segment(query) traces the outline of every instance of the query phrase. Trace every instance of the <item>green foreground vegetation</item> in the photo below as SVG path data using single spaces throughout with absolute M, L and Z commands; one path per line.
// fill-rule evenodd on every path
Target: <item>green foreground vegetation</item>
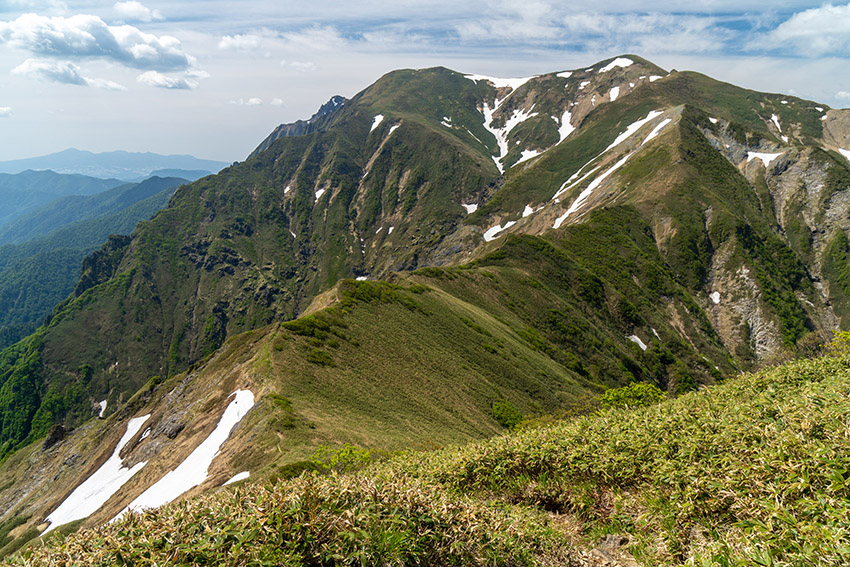
M 540 425 L 529 424 L 503 436 L 458 448 L 406 453 L 351 473 L 304 473 L 298 478 L 263 484 L 244 484 L 118 522 L 35 545 L 6 560 L 8 565 L 365 565 L 394 564 L 485 565 L 584 564 L 588 550 L 606 533 L 628 536 L 628 552 L 643 565 L 846 565 L 850 560 L 850 436 L 850 358 L 844 354 L 788 363 L 643 408 L 613 407 L 586 416 Z

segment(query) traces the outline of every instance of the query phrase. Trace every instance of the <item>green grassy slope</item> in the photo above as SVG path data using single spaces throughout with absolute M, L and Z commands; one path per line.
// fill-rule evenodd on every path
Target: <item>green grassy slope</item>
M 602 410 L 592 415 L 520 431 L 456 449 L 409 454 L 355 474 L 318 476 L 312 474 L 273 484 L 248 484 L 76 534 L 41 547 L 36 545 L 5 564 L 38 565 L 60 556 L 75 563 L 104 565 L 169 563 L 237 565 L 270 563 L 282 565 L 327 564 L 461 564 L 480 565 L 585 564 L 583 553 L 602 533 L 628 535 L 630 553 L 643 565 L 842 565 L 850 559 L 846 520 L 849 510 L 847 421 L 850 417 L 850 358 L 832 357 L 796 362 L 752 374 L 648 408 Z

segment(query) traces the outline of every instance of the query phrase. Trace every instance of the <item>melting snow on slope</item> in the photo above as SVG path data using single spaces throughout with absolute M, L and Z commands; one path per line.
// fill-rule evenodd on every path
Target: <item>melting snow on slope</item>
M 652 82 L 653 82 L 662 78 L 661 76 L 660 76 L 653 75 L 649 77 L 649 81 Z
M 582 81 L 579 86 L 579 90 L 581 90 L 591 83 L 591 81 Z
M 772 114 L 771 116 L 771 120 L 776 126 L 777 128 L 781 133 L 782 129 L 779 120 L 778 116 L 776 114 Z
M 223 486 L 224 486 L 246 479 L 250 477 L 249 471 L 244 471 L 237 474 L 233 477 L 224 483 Z
M 534 213 L 534 209 L 529 205 L 526 205 L 523 211 L 522 215 L 523 219 L 529 216 Z
M 230 402 L 215 429 L 178 467 L 168 473 L 134 500 L 116 518 L 120 517 L 127 511 L 139 511 L 164 505 L 174 500 L 185 492 L 207 480 L 209 467 L 222 446 L 227 440 L 231 431 L 254 405 L 254 394 L 249 390 L 238 390 L 231 394 L 234 399 Z
M 87 517 L 96 511 L 133 476 L 146 465 L 146 461 L 138 463 L 131 468 L 125 468 L 122 463 L 120 452 L 139 430 L 151 415 L 149 414 L 128 420 L 126 432 L 119 441 L 109 459 L 95 472 L 82 483 L 45 519 L 51 523 L 44 534 L 61 525 Z
M 501 173 L 504 173 L 504 167 L 500 160 L 507 155 L 509 149 L 507 137 L 512 129 L 527 119 L 537 115 L 537 113 L 529 113 L 524 110 L 515 110 L 509 119 L 506 120 L 505 125 L 501 128 L 492 127 L 493 113 L 498 105 L 492 109 L 485 103 L 482 110 L 485 119 L 484 126 L 496 138 L 500 153 L 492 158 Z
M 370 129 L 370 133 L 375 130 L 382 121 L 384 117 L 382 114 L 379 114 L 374 117 L 372 125 Z
M 710 117 L 709 116 L 709 120 L 712 124 L 716 124 L 718 123 L 718 119 Z
M 562 194 L 571 189 L 582 182 L 599 169 L 599 166 L 595 167 L 584 175 L 580 179 L 576 180 L 582 170 L 590 164 L 593 160 L 592 160 L 574 173 L 561 187 L 553 196 L 553 200 L 557 199 Z
M 287 185 L 284 189 L 284 195 L 286 195 L 291 189 L 291 185 Z
M 720 303 L 720 293 L 717 291 L 715 291 L 710 294 L 710 297 L 713 303 L 718 304 Z
M 634 335 L 631 335 L 626 338 L 639 346 L 643 351 L 647 350 L 647 346 L 638 336 Z
M 394 226 L 390 226 L 388 230 L 388 235 L 392 233 L 394 229 Z
M 478 204 L 462 204 L 461 206 L 466 210 L 467 214 L 471 214 L 475 212 L 478 208 Z
M 627 129 L 623 132 L 607 147 L 605 151 L 612 149 L 626 140 L 639 130 L 644 125 L 663 113 L 660 111 L 650 111 L 646 117 L 633 123 L 627 127 Z
M 498 78 L 472 74 L 469 74 L 464 77 L 476 82 L 483 80 L 491 83 L 494 87 L 499 88 L 510 87 L 514 91 L 533 78 L 534 76 L 519 78 Z
M 613 87 L 610 91 L 610 101 L 613 102 L 618 98 L 620 90 L 620 87 Z
M 106 410 L 107 406 L 107 400 L 103 400 L 99 402 L 100 410 L 98 417 L 103 418 L 105 410 Z
M 571 114 L 568 109 L 562 116 L 560 126 L 558 130 L 559 136 L 559 143 L 563 141 L 567 137 L 574 131 L 575 131 L 575 127 L 571 123 Z
M 538 156 L 542 152 L 535 150 L 523 150 L 521 156 L 513 165 L 516 165 L 534 157 Z
M 850 160 L 850 150 L 840 149 L 839 147 L 838 151 L 839 153 L 849 160 Z
M 633 61 L 627 58 L 616 58 L 615 60 L 600 69 L 598 73 L 602 73 L 610 71 L 617 67 L 625 68 L 633 64 Z
M 503 226 L 497 225 L 487 230 L 484 234 L 484 239 L 488 242 L 493 240 L 497 237 L 499 233 L 507 229 L 516 224 L 516 221 L 509 221 Z
M 388 138 L 392 135 L 394 131 L 398 129 L 401 123 L 400 123 L 393 125 L 390 129 L 387 135 L 387 139 Z
M 758 159 L 762 161 L 765 167 L 768 167 L 772 161 L 773 161 L 783 153 L 768 153 L 752 152 L 748 152 L 748 162 L 754 159 Z
M 555 229 L 559 228 L 569 215 L 578 210 L 593 192 L 601 183 L 605 179 L 618 169 L 624 165 L 632 154 L 628 154 L 601 175 L 593 180 L 588 186 L 576 199 L 562 216 L 557 218 L 553 227 Z
M 572 72 L 568 71 L 564 71 L 566 72 L 557 73 L 556 76 L 561 78 L 565 78 L 566 79 L 571 77 L 572 76 Z
M 367 281 L 368 279 L 368 277 L 366 276 L 358 276 L 357 278 L 356 276 L 356 281 Z
M 660 122 L 650 133 L 644 140 L 641 145 L 645 144 L 657 136 L 663 128 L 671 122 L 672 122 L 672 119 L 668 118 Z
M 297 238 L 295 233 L 294 232 L 290 230 L 290 234 L 291 234 L 293 238 Z
M 325 189 L 319 189 L 315 194 L 315 200 L 318 201 L 325 192 Z

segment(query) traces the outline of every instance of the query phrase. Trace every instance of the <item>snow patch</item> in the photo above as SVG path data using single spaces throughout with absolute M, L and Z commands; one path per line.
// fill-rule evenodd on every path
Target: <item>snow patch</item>
M 553 226 L 554 229 L 558 229 L 567 218 L 581 207 L 597 187 L 609 176 L 615 171 L 624 165 L 632 154 L 628 154 L 613 166 L 591 182 L 586 189 L 583 190 L 563 215 L 557 218 Z
M 319 189 L 315 194 L 315 200 L 318 201 L 325 192 L 325 189 Z
M 586 81 L 582 81 L 579 86 L 579 90 L 583 90 L 585 87 L 591 83 L 592 82 L 588 80 Z
M 507 229 L 516 224 L 516 221 L 509 221 L 503 226 L 497 225 L 489 229 L 485 232 L 483 236 L 485 241 L 489 242 L 493 240 L 497 237 L 499 233 Z
M 659 340 L 661 340 L 661 338 L 658 334 L 656 330 L 653 328 L 651 328 L 652 331 L 655 337 Z
M 453 125 L 450 123 L 444 120 L 440 122 L 442 125 L 448 128 L 453 128 Z
M 653 75 L 652 74 L 649 78 L 649 82 L 653 82 L 662 78 L 661 76 Z
M 463 76 L 475 82 L 483 80 L 489 82 L 498 89 L 501 88 L 510 87 L 514 91 L 536 76 L 520 78 L 498 78 L 481 75 L 469 74 Z
M 287 185 L 284 189 L 284 195 L 286 195 L 291 189 L 291 185 Z
M 824 115 L 819 119 L 822 121 L 826 121 L 828 117 L 825 115 Z
M 223 484 L 223 486 L 229 485 L 236 482 L 246 479 L 250 477 L 249 471 L 244 471 L 237 474 Z
M 663 113 L 660 111 L 650 111 L 646 117 L 633 123 L 627 127 L 627 129 L 623 132 L 607 147 L 605 151 L 612 149 L 626 140 L 639 130 L 644 125 Z
M 462 207 L 466 210 L 467 214 L 471 214 L 475 212 L 478 208 L 478 204 L 461 204 Z
M 536 150 L 523 150 L 520 158 L 516 161 L 514 165 L 518 165 L 518 164 L 540 155 L 541 152 Z
M 780 132 L 782 131 L 778 116 L 776 114 L 772 114 L 771 116 L 771 120 L 775 125 Z
M 379 227 L 376 231 L 376 235 L 382 231 L 383 227 L 382 225 L 381 227 Z
M 392 227 L 389 227 L 388 232 L 388 236 L 390 233 L 391 235 L 394 229 L 394 226 L 390 226 Z
M 357 278 L 356 276 L 356 281 L 367 281 L 368 277 L 366 276 L 358 276 Z
M 657 136 L 663 128 L 673 121 L 669 118 L 668 118 L 661 121 L 650 133 L 644 140 L 641 145 L 645 144 Z
M 400 123 L 393 125 L 390 129 L 387 135 L 387 138 L 389 138 L 393 133 L 395 131 L 400 127 L 401 123 Z
M 839 147 L 838 152 L 850 161 L 850 150 L 840 149 Z
M 373 119 L 373 121 L 370 129 L 370 133 L 376 129 L 383 120 L 384 118 L 385 117 L 381 114 L 377 114 Z
M 823 112 L 824 108 L 822 107 L 815 107 L 817 111 L 822 112 Z
M 610 91 L 610 101 L 613 102 L 618 98 L 620 91 L 620 87 L 613 87 Z
M 499 154 L 492 157 L 500 172 L 504 174 L 504 167 L 501 160 L 509 151 L 507 138 L 513 128 L 530 118 L 537 115 L 537 113 L 530 113 L 524 110 L 515 110 L 502 128 L 497 128 L 492 126 L 493 114 L 498 105 L 491 109 L 487 103 L 484 103 L 482 113 L 485 119 L 484 126 L 496 138 L 499 149 Z
M 175 469 L 168 473 L 129 504 L 115 519 L 119 518 L 129 511 L 142 511 L 164 505 L 174 500 L 188 490 L 203 483 L 208 477 L 208 470 L 213 460 L 218 454 L 221 447 L 227 440 L 232 430 L 253 406 L 255 402 L 253 393 L 249 390 L 238 390 L 230 395 L 234 398 L 227 407 L 214 431 Z
M 575 127 L 571 123 L 571 114 L 568 110 L 564 112 L 561 118 L 560 126 L 558 130 L 559 136 L 559 144 L 574 131 L 575 131 Z
M 720 293 L 717 291 L 715 291 L 710 294 L 711 301 L 715 304 L 719 304 L 720 302 Z
M 147 428 L 146 428 L 140 437 L 140 441 L 145 439 L 150 436 L 151 432 L 151 428 L 149 427 Z
M 107 406 L 107 400 L 103 400 L 99 402 L 100 410 L 98 417 L 103 418 L 105 410 L 106 410 Z
M 789 104 L 787 100 L 783 100 L 782 99 L 781 104 L 785 105 Z
M 782 154 L 782 152 L 778 153 L 768 153 L 752 152 L 748 152 L 748 162 L 754 159 L 758 159 L 762 161 L 765 167 L 769 167 L 770 163 Z
M 291 234 L 293 238 L 297 238 L 296 234 L 292 231 L 290 229 L 290 234 Z
M 96 511 L 133 476 L 146 465 L 147 461 L 138 463 L 131 468 L 124 467 L 120 454 L 124 447 L 136 434 L 150 416 L 149 414 L 128 420 L 126 431 L 117 444 L 112 454 L 103 465 L 75 489 L 46 519 L 51 525 L 45 530 L 45 534 L 57 527 L 89 516 Z
M 534 210 L 530 205 L 526 205 L 524 209 L 522 214 L 522 218 L 525 218 L 529 216 L 534 213 Z
M 638 336 L 634 335 L 631 335 L 625 338 L 633 342 L 639 346 L 643 351 L 647 351 L 647 346 Z
M 712 124 L 716 124 L 718 123 L 718 119 L 710 117 L 709 116 L 709 120 Z
M 569 78 L 572 76 L 572 72 L 568 71 L 564 71 L 566 72 L 561 72 L 556 74 L 557 77 L 568 79 Z
M 790 141 L 789 140 L 788 136 L 784 135 L 780 136 L 780 137 L 786 144 Z
M 612 70 L 617 67 L 625 68 L 633 64 L 633 61 L 627 58 L 616 58 L 616 59 L 600 69 L 599 69 L 598 73 L 604 73 Z

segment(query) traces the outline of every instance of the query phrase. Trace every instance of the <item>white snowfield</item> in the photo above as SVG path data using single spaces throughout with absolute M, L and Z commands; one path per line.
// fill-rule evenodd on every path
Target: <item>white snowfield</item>
M 716 118 L 709 117 L 709 121 L 713 124 L 717 124 L 718 123 L 718 119 Z
M 483 236 L 485 241 L 489 242 L 493 240 L 497 237 L 499 233 L 507 229 L 516 224 L 516 221 L 508 221 L 504 226 L 498 225 L 492 227 L 485 232 Z
M 244 471 L 237 474 L 233 477 L 224 483 L 223 486 L 224 486 L 246 479 L 250 477 L 249 471 Z
M 711 301 L 715 304 L 719 304 L 720 302 L 721 297 L 719 291 L 715 291 L 710 294 Z
M 474 74 L 465 74 L 466 78 L 475 82 L 481 81 L 485 81 L 489 82 L 498 89 L 508 87 L 515 91 L 530 80 L 537 76 L 532 76 L 521 78 L 499 78 Z
M 610 91 L 610 101 L 613 102 L 618 98 L 620 91 L 620 87 L 613 87 Z
M 660 79 L 664 77 L 653 75 L 649 77 L 649 81 L 651 82 L 655 82 L 655 81 Z
M 399 123 L 392 126 L 389 131 L 387 135 L 387 138 L 389 138 L 393 133 L 395 131 L 400 127 L 401 123 L 399 121 Z
M 604 180 L 618 169 L 624 165 L 632 154 L 628 154 L 598 177 L 593 180 L 579 195 L 564 214 L 557 218 L 553 226 L 554 229 L 559 228 L 564 221 L 572 214 L 578 210 L 583 205 L 593 192 Z
M 606 149 L 605 152 L 617 146 L 625 141 L 637 132 L 644 125 L 662 114 L 662 111 L 656 111 L 650 111 L 646 117 L 629 125 L 626 130 L 619 135 Z
M 633 64 L 633 61 L 627 58 L 616 58 L 616 59 L 600 69 L 599 69 L 598 73 L 604 73 L 612 70 L 617 67 L 625 68 Z
M 529 205 L 526 205 L 522 213 L 522 218 L 525 218 L 531 215 L 535 212 L 533 208 Z
M 568 79 L 569 78 L 572 76 L 572 72 L 568 71 L 564 71 L 556 74 L 557 77 Z
M 558 130 L 559 136 L 559 143 L 563 142 L 574 130 L 575 132 L 575 127 L 571 123 L 571 113 L 567 109 L 561 117 L 560 126 Z
M 775 153 L 768 153 L 752 152 L 748 152 L 748 162 L 749 162 L 755 159 L 758 159 L 762 161 L 765 167 L 769 167 L 770 163 L 780 156 L 783 152 Z
M 634 335 L 631 335 L 626 338 L 639 346 L 643 351 L 647 350 L 647 346 L 638 336 Z
M 466 210 L 467 214 L 471 214 L 475 212 L 478 208 L 478 204 L 462 204 L 461 206 Z
M 315 194 L 315 200 L 318 201 L 322 196 L 325 192 L 325 189 L 319 189 Z
M 672 122 L 672 119 L 668 118 L 661 121 L 650 133 L 644 140 L 641 144 L 642 146 L 654 138 L 660 133 L 663 128 Z
M 507 154 L 509 150 L 508 137 L 512 129 L 528 119 L 537 115 L 537 113 L 520 110 L 515 110 L 509 119 L 507 119 L 503 127 L 499 128 L 492 126 L 494 112 L 498 107 L 501 101 L 496 101 L 493 110 L 485 103 L 482 110 L 485 119 L 484 126 L 496 138 L 499 149 L 499 154 L 492 157 L 500 172 L 504 174 L 504 167 L 501 161 Z
M 103 418 L 105 410 L 106 410 L 107 406 L 107 400 L 103 400 L 99 402 L 100 410 L 98 417 Z
M 232 430 L 255 404 L 253 393 L 249 390 L 238 390 L 230 395 L 234 398 L 227 407 L 216 428 L 178 467 L 168 473 L 134 500 L 113 519 L 117 520 L 128 511 L 143 511 L 150 508 L 155 508 L 171 502 L 190 489 L 203 483 L 208 477 L 208 469 L 221 447 L 227 440 Z
M 523 150 L 520 157 L 513 165 L 517 165 L 532 158 L 536 157 L 542 153 L 537 150 Z
M 779 121 L 779 117 L 775 114 L 771 114 L 771 120 L 775 125 L 780 132 L 782 132 L 782 129 Z
M 136 434 L 150 416 L 149 414 L 128 420 L 126 433 L 121 437 L 112 454 L 103 465 L 74 490 L 46 519 L 50 524 L 43 534 L 47 533 L 57 527 L 89 516 L 97 510 L 134 475 L 145 466 L 147 462 L 141 462 L 130 468 L 123 467 L 120 453 L 124 447 Z
M 840 149 L 839 147 L 838 151 L 839 153 L 849 160 L 850 160 L 850 150 Z
M 382 121 L 383 121 L 384 117 L 382 114 L 378 114 L 373 118 L 373 122 L 370 129 L 370 133 L 376 129 Z

